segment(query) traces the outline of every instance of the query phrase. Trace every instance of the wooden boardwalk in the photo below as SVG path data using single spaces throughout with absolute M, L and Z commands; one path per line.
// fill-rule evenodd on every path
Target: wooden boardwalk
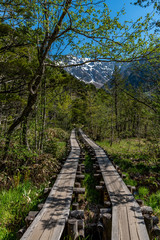
M 121 178 L 112 164 L 103 150 L 83 133 L 83 132 L 80 128 L 80 132 L 84 140 L 92 147 L 95 152 L 102 174 L 110 199 L 112 203 L 112 234 L 111 239 L 114 240 L 149 240 L 149 237 L 147 231 L 141 211 L 140 207 L 135 200 L 133 196 Z
M 61 237 L 67 220 L 69 215 L 70 208 L 72 197 L 73 189 L 75 181 L 76 174 L 80 153 L 80 148 L 76 140 L 75 134 L 75 130 L 73 130 L 70 137 L 71 145 L 71 151 L 52 189 L 44 205 L 44 206 L 30 226 L 24 234 L 20 240 L 59 240 Z

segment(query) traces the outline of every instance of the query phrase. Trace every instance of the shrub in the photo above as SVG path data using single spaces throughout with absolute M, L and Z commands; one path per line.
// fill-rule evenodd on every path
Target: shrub
M 140 187 L 138 190 L 139 197 L 143 199 L 145 199 L 149 193 L 149 192 L 148 188 L 144 187 Z
M 49 139 L 47 138 L 51 139 L 55 139 L 55 138 L 61 141 L 65 141 L 69 138 L 69 134 L 67 132 L 60 128 L 50 128 L 46 130 L 46 138 Z
M 148 203 L 153 209 L 155 209 L 160 206 L 160 190 L 158 191 L 157 192 L 152 194 L 149 198 Z

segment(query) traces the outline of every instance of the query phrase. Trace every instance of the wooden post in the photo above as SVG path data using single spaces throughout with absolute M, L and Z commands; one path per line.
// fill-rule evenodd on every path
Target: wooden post
M 44 204 L 45 203 L 41 203 L 39 204 L 38 205 L 38 209 L 39 211 L 43 208 Z
M 153 227 L 151 232 L 152 238 L 153 239 L 155 239 L 155 236 L 157 240 L 157 236 L 159 240 L 160 234 L 160 228 L 156 225 L 154 226 Z
M 152 216 L 153 224 L 154 225 L 158 224 L 159 222 L 159 218 L 156 216 Z
M 150 239 L 153 239 L 151 237 L 151 233 L 153 226 L 153 221 L 152 217 L 148 214 L 144 214 L 144 220 L 148 233 Z
M 37 211 L 30 211 L 28 215 L 25 219 L 25 220 L 27 227 L 31 224 L 39 212 Z
M 104 186 L 96 186 L 96 191 L 97 189 L 100 193 L 100 200 L 103 205 L 104 201 Z
M 102 174 L 94 174 L 94 177 L 98 179 L 96 180 L 99 180 L 100 181 L 102 176 L 100 175 Z
M 79 208 L 79 203 L 78 202 L 74 202 L 72 205 L 72 210 L 78 210 Z
M 76 221 L 78 221 L 78 234 L 77 239 L 79 240 L 80 239 L 84 239 L 85 235 L 84 229 L 85 223 L 84 225 L 84 220 L 81 219 Z
M 152 215 L 153 214 L 153 210 L 152 207 L 148 206 L 142 206 L 141 208 L 142 214 L 147 214 Z
M 80 188 L 81 187 L 81 183 L 79 182 L 75 182 L 75 188 Z
M 85 177 L 86 176 L 82 174 L 80 175 L 76 175 L 77 180 L 83 180 Z
M 77 237 L 78 233 L 78 224 L 76 219 L 69 219 L 68 222 L 68 233 L 69 237 L 73 240 Z
M 26 226 L 22 228 L 16 233 L 16 235 L 17 239 L 20 239 L 22 237 L 26 230 Z
M 144 201 L 140 199 L 136 199 L 136 200 L 140 207 L 142 207 L 144 203 Z
M 103 240 L 111 240 L 112 225 L 112 217 L 110 213 L 104 213 L 102 217 L 104 229 L 103 232 Z
M 93 169 L 97 170 L 98 168 L 99 170 L 99 165 L 97 164 L 93 164 Z
M 100 221 L 98 221 L 97 226 L 97 227 L 99 234 L 100 239 L 102 239 L 102 236 L 104 229 L 103 223 Z
M 82 167 L 80 163 L 78 166 L 78 171 L 81 172 L 82 172 Z
M 112 203 L 109 201 L 104 201 L 104 207 L 107 208 L 111 208 L 112 207 Z

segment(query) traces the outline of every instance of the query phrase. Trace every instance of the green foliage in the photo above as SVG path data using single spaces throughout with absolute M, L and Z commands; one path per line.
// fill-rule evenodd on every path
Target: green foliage
M 61 141 L 67 141 L 69 137 L 69 134 L 67 132 L 60 128 L 50 128 L 46 130 L 46 138 L 53 139 L 55 138 Z
M 156 211 L 154 212 L 158 212 L 160 215 L 160 208 L 159 210 L 160 202 L 160 191 L 156 191 L 158 192 L 151 194 L 149 198 L 147 204 L 148 202 L 149 206 L 150 206 Z
M 40 202 L 39 198 L 42 192 L 42 186 L 38 187 L 33 186 L 33 184 L 27 181 L 27 182 L 22 183 L 18 183 L 15 187 L 11 188 L 7 191 L 8 190 L 2 190 L 0 193 L 0 217 L 1 221 L 0 228 L 0 239 L 16 239 L 15 233 L 15 229 L 19 229 L 24 223 L 24 218 L 28 213 L 29 211 L 34 209 L 36 205 Z
M 44 152 L 47 153 L 51 154 L 55 157 L 60 158 L 64 155 L 66 144 L 64 141 L 67 141 L 69 137 L 69 134 L 67 132 L 60 128 L 53 128 L 55 129 L 50 128 L 46 130 L 45 137 L 46 138 L 44 144 Z
M 52 138 L 47 140 L 46 139 L 44 146 L 44 152 L 52 154 L 54 157 L 56 155 L 58 142 L 57 138 Z
M 124 172 L 125 176 L 126 174 L 126 179 L 125 177 L 124 181 L 126 184 L 127 185 L 136 186 L 137 184 L 137 182 L 135 180 L 131 179 L 128 173 Z
M 142 199 L 146 199 L 149 194 L 149 189 L 145 187 L 139 187 L 138 192 L 139 198 Z

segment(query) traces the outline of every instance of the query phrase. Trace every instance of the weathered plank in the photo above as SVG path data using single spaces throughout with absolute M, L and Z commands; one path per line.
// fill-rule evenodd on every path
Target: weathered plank
M 42 209 L 20 240 L 58 240 L 60 239 L 64 229 L 66 221 L 67 221 L 69 214 L 70 207 L 72 198 L 73 190 L 78 164 L 80 153 L 80 148 L 76 140 L 75 133 L 74 129 L 71 134 L 70 140 L 71 144 L 71 151 L 52 189 Z
M 84 140 L 92 147 L 95 152 L 102 174 L 110 199 L 112 203 L 112 240 L 149 240 L 149 237 L 147 231 L 142 214 L 141 210 L 139 206 L 135 200 L 133 196 L 125 184 L 109 159 L 103 150 L 83 133 L 83 132 L 80 128 L 80 132 Z

